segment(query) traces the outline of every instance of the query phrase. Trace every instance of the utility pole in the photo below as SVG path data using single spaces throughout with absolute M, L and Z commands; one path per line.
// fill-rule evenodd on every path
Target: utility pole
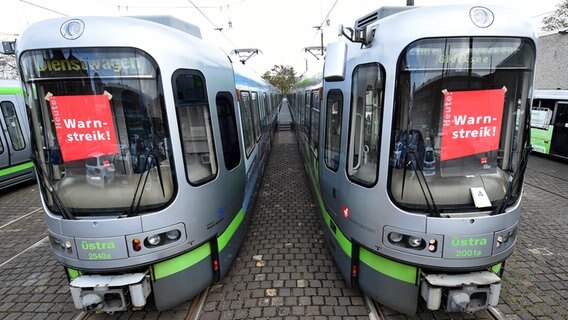
M 319 31 L 320 33 L 320 40 L 321 38 L 320 46 L 320 50 L 322 57 L 324 54 L 324 46 L 323 41 L 324 43 L 323 28 L 322 30 L 321 26 L 314 26 L 313 28 Z

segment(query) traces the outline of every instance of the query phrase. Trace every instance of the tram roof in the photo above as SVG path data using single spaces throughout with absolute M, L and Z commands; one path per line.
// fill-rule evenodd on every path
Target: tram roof
M 131 17 L 146 20 L 165 25 L 170 27 L 192 35 L 201 39 L 202 39 L 201 31 L 199 27 L 188 22 L 172 16 L 164 15 L 146 15 L 142 16 L 129 16 Z
M 564 100 L 568 100 L 568 90 L 557 90 L 549 89 L 551 90 L 546 89 L 543 89 L 539 90 L 534 90 L 533 97 L 533 99 L 545 99 Z

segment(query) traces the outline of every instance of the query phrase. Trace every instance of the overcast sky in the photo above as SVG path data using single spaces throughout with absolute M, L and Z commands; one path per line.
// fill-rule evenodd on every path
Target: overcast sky
M 0 38 L 10 39 L 23 32 L 26 27 L 36 21 L 49 18 L 65 16 L 100 15 L 132 15 L 165 14 L 172 15 L 198 25 L 202 29 L 203 38 L 219 46 L 228 53 L 234 48 L 259 48 L 264 54 L 253 57 L 247 64 L 261 74 L 275 64 L 292 66 L 299 74 L 304 71 L 306 61 L 314 61 L 314 57 L 302 50 L 306 47 L 320 45 L 320 35 L 315 27 L 320 25 L 324 35 L 324 44 L 336 40 L 338 25 L 352 26 L 354 20 L 382 6 L 391 5 L 405 5 L 407 0 L 217 0 L 48 0 L 3 0 L 3 16 L 0 20 Z M 553 12 L 560 0 L 482 0 L 478 1 L 466 0 L 414 0 L 416 6 L 435 5 L 454 3 L 467 3 L 478 4 L 491 3 L 514 8 L 524 15 L 531 18 L 536 27 L 544 16 Z M 6 8 L 14 8 L 9 13 Z

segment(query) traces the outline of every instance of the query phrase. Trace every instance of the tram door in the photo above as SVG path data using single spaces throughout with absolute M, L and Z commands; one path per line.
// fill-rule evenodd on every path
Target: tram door
M 21 123 L 24 115 L 19 114 L 17 110 L 17 101 L 15 95 L 0 95 L 0 125 L 1 129 L 0 136 L 0 168 L 2 168 L 11 166 L 28 161 L 30 156 L 29 149 L 29 145 L 26 145 L 24 131 L 28 128 L 22 128 Z
M 551 148 L 550 153 L 561 157 L 568 158 L 568 103 L 557 103 L 556 114 L 554 118 L 554 128 L 552 138 Z
M 323 157 L 320 156 L 321 161 L 319 170 L 320 174 L 320 184 L 326 203 L 329 207 L 328 209 L 337 215 L 340 214 L 340 201 L 339 197 L 341 180 L 345 173 L 341 169 L 340 163 L 342 124 L 342 118 L 344 98 L 341 90 L 333 89 L 325 93 L 324 98 L 327 101 L 326 108 L 322 110 L 323 116 L 323 122 L 322 123 L 324 135 L 320 140 L 323 145 Z

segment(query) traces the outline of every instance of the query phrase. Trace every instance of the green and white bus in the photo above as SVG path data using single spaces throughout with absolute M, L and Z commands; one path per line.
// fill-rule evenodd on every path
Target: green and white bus
M 533 151 L 551 156 L 568 159 L 568 129 L 568 90 L 535 90 L 533 96 L 533 101 L 531 113 L 531 142 Z

